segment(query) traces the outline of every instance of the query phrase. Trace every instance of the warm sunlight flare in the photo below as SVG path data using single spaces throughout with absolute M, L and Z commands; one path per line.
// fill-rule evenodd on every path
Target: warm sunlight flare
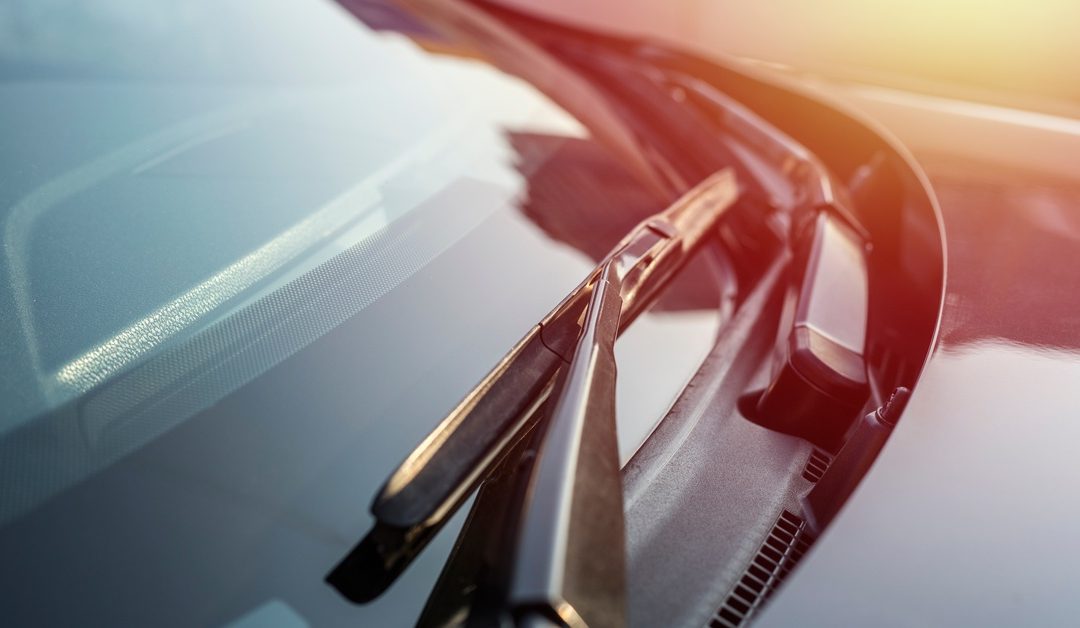
M 551 0 L 544 9 L 598 26 L 651 35 L 707 51 L 728 53 L 853 78 L 893 84 L 932 83 L 955 94 L 962 89 L 1008 91 L 1011 101 L 1046 96 L 1065 101 L 1080 102 L 1080 36 L 1080 3 L 1075 0 L 911 0 L 906 2 L 873 0 L 759 0 L 745 3 L 726 0 L 677 0 L 658 2 L 647 0 L 606 0 L 586 4 L 577 0 Z M 514 5 L 537 6 L 532 0 L 510 0 Z M 618 5 L 619 20 L 611 20 L 612 7 Z

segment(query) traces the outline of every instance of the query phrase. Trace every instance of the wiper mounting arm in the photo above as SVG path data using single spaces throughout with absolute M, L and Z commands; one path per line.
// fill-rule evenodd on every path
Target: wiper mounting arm
M 606 263 L 593 289 L 583 329 L 572 359 L 557 387 L 558 396 L 533 466 L 520 523 L 504 532 L 517 538 L 509 605 L 520 625 L 530 614 L 569 625 L 625 625 L 625 536 L 615 408 L 616 366 L 614 351 L 622 304 L 623 272 L 630 270 L 616 259 Z

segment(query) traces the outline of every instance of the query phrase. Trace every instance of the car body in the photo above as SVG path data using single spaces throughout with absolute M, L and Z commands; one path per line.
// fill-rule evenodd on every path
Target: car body
M 1058 567 L 1075 550 L 1066 533 L 1072 507 L 1068 495 L 1077 476 L 1076 459 L 1069 452 L 1071 417 L 1078 401 L 1072 388 L 1078 327 L 1070 289 L 1080 257 L 1075 242 L 1077 178 L 1072 164 L 1080 152 L 1080 127 L 1074 119 L 874 87 L 831 85 L 828 92 L 887 128 L 911 151 L 926 176 L 940 208 L 947 251 L 944 296 L 937 340 L 900 425 L 853 497 L 774 606 L 761 617 L 761 625 L 1004 625 L 1023 621 L 1041 625 L 1070 625 L 1078 612 L 1069 592 L 1073 578 Z
M 787 337 L 783 321 L 800 279 L 799 264 L 774 247 L 759 268 L 757 253 L 705 245 L 617 344 L 619 428 L 626 544 L 626 620 L 633 625 L 858 625 L 1070 623 L 1071 478 L 1076 476 L 1070 424 L 1080 323 L 1071 304 L 1080 193 L 1075 170 L 1080 124 L 1072 120 L 774 71 L 565 27 L 492 5 L 418 0 L 271 9 L 251 31 L 240 28 L 251 7 L 220 23 L 243 32 L 241 51 L 271 41 L 318 53 L 256 56 L 255 75 L 224 76 L 207 90 L 182 71 L 162 82 L 130 80 L 162 66 L 155 59 L 115 76 L 13 81 L 3 104 L 9 178 L 5 201 L 5 426 L 0 442 L 2 615 L 15 624 L 399 625 L 439 618 L 423 608 L 456 542 L 479 498 L 465 504 L 387 590 L 358 606 L 326 579 L 377 519 L 367 509 L 389 474 L 528 331 L 584 280 L 626 233 L 732 158 L 769 147 L 705 134 L 709 93 L 723 102 L 722 129 L 750 119 L 804 147 L 838 182 L 870 244 L 866 356 L 870 411 L 902 385 L 912 396 L 882 450 L 827 526 L 808 520 L 805 499 L 823 479 L 810 471 L 844 454 L 748 420 L 745 394 L 767 387 Z M 797 525 L 764 590 L 739 592 L 754 562 L 791 520 Z M 764 176 L 765 205 L 788 205 L 792 179 Z M 453 599 L 452 611 L 480 606 L 468 593 Z M 737 177 L 791 161 L 762 159 Z

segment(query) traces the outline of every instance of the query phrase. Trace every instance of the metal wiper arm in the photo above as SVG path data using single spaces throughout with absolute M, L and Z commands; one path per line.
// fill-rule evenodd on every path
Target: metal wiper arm
M 580 317 L 600 270 L 615 260 L 623 269 L 621 329 L 630 323 L 652 300 L 737 198 L 738 190 L 732 172 L 724 170 L 707 179 L 667 209 L 641 222 L 591 274 L 578 286 L 492 370 L 390 476 L 371 507 L 379 521 L 402 527 L 430 523 L 444 515 L 456 497 L 472 488 L 468 479 L 474 479 L 482 470 L 475 467 L 477 462 L 490 462 L 499 452 L 490 448 L 509 439 L 479 435 L 481 412 L 493 401 L 499 401 L 505 414 L 510 397 L 530 397 L 509 404 L 516 409 L 538 404 L 535 394 L 523 395 L 519 386 L 516 396 L 499 384 L 524 384 L 519 378 L 542 370 L 553 375 L 555 369 L 542 367 L 555 358 L 567 363 L 580 331 Z M 550 355 L 538 359 L 534 339 L 538 339 Z M 546 388 L 550 378 L 533 378 L 539 381 L 526 389 Z
M 854 214 L 848 188 L 854 188 L 850 184 L 846 186 L 836 180 L 831 172 L 813 152 L 764 121 L 747 107 L 703 80 L 680 72 L 674 72 L 661 66 L 653 66 L 675 84 L 702 99 L 712 113 L 719 115 L 722 126 L 722 134 L 731 137 L 749 148 L 768 162 L 773 169 L 790 180 L 798 195 L 793 204 L 793 209 L 802 211 L 789 212 L 809 219 L 819 211 L 826 210 L 836 213 L 865 240 L 870 241 L 869 234 Z
M 616 259 L 604 266 L 592 292 L 581 333 L 570 364 L 559 373 L 547 419 L 518 444 L 482 487 L 421 616 L 418 626 L 470 625 L 565 626 L 622 626 L 626 618 L 626 541 L 616 422 L 616 362 L 614 352 L 622 306 L 622 267 Z
M 625 624 L 625 529 L 616 424 L 616 364 L 614 352 L 623 300 L 620 293 L 627 269 L 617 258 L 605 265 L 594 287 L 578 346 L 557 389 L 557 398 L 533 466 L 519 526 L 507 532 L 517 538 L 509 606 L 519 624 L 528 624 L 530 618 L 566 625 L 618 626 Z
M 499 363 L 418 446 L 389 477 L 370 508 L 378 523 L 361 543 L 331 573 L 327 579 L 349 598 L 360 603 L 375 598 L 390 584 L 501 458 L 535 423 L 538 408 L 546 400 L 558 369 L 570 361 L 581 333 L 583 314 L 601 272 L 612 263 L 619 270 L 621 303 L 618 330 L 624 329 L 645 309 L 706 238 L 740 195 L 733 171 L 723 170 L 706 179 L 670 206 L 639 224 L 564 301 L 523 337 Z

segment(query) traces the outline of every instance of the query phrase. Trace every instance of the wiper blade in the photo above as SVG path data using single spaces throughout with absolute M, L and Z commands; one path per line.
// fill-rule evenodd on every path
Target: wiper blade
M 641 222 L 567 298 L 522 338 L 500 362 L 419 445 L 389 477 L 370 508 L 378 523 L 362 542 L 330 574 L 327 580 L 353 601 L 366 602 L 377 596 L 392 582 L 458 508 L 499 459 L 536 423 L 539 407 L 550 393 L 555 374 L 570 361 L 581 333 L 583 312 L 603 270 L 612 264 L 619 270 L 621 303 L 618 330 L 623 330 L 651 303 L 667 283 L 712 232 L 722 216 L 737 201 L 739 190 L 732 170 L 723 170 L 706 179 L 668 208 Z
M 737 186 L 730 171 L 721 171 L 698 186 L 670 208 L 644 221 L 549 315 L 512 349 L 511 353 L 458 405 L 389 478 L 372 505 L 372 513 L 382 522 L 401 527 L 430 524 L 444 516 L 452 505 L 469 490 L 484 466 L 492 461 L 513 436 L 506 428 L 522 427 L 504 416 L 537 405 L 538 391 L 546 387 L 551 374 L 568 359 L 580 331 L 579 318 L 601 268 L 616 260 L 624 269 L 622 316 L 624 326 L 634 319 L 685 261 L 737 197 Z

